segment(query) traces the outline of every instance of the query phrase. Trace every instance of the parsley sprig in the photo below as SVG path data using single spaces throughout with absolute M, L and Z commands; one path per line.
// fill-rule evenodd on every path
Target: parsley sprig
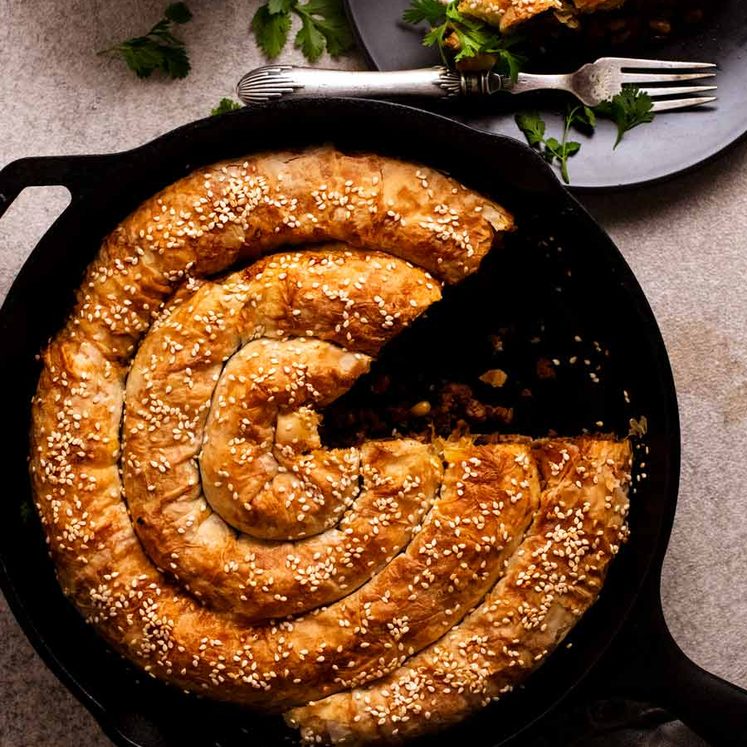
M 579 142 L 568 140 L 572 128 L 591 131 L 596 128 L 597 116 L 611 119 L 617 126 L 617 138 L 613 148 L 618 146 L 626 132 L 638 125 L 654 121 L 653 104 L 651 97 L 636 88 L 628 87 L 611 99 L 593 108 L 580 105 L 567 109 L 564 117 L 562 136 L 560 141 L 553 137 L 546 137 L 546 124 L 538 112 L 522 112 L 515 116 L 516 124 L 525 136 L 529 145 L 537 149 L 549 164 L 558 163 L 564 183 L 569 184 L 568 159 L 577 154 L 582 146 Z
M 216 116 L 238 110 L 242 108 L 241 104 L 228 97 L 222 97 L 219 102 L 218 105 L 213 108 L 210 113 L 212 116 Z
M 158 71 L 171 78 L 185 78 L 190 70 L 190 63 L 187 51 L 183 42 L 172 33 L 172 24 L 182 25 L 191 20 L 192 14 L 184 2 L 169 4 L 165 9 L 163 18 L 151 28 L 147 34 L 129 39 L 99 53 L 116 55 L 122 58 L 127 65 L 139 78 L 148 78 L 154 71 Z
M 332 56 L 337 56 L 348 50 L 353 44 L 352 35 L 346 20 L 341 0 L 308 0 L 302 3 L 298 0 L 269 0 L 258 8 L 252 20 L 251 27 L 258 44 L 267 57 L 274 58 L 278 56 L 287 43 L 294 14 L 300 20 L 301 25 L 295 36 L 295 44 L 309 61 L 313 62 L 319 59 L 325 50 Z
M 568 159 L 578 153 L 581 147 L 580 142 L 568 140 L 572 126 L 592 128 L 596 125 L 596 117 L 594 112 L 591 108 L 584 106 L 576 106 L 567 110 L 564 119 L 562 135 L 560 141 L 553 137 L 545 137 L 546 129 L 546 124 L 537 112 L 528 112 L 517 114 L 515 120 L 518 126 L 525 135 L 529 144 L 538 149 L 548 163 L 552 164 L 558 162 L 560 169 L 561 177 L 566 184 L 570 182 L 568 170 Z
M 458 8 L 459 0 L 453 0 L 446 5 L 438 0 L 412 0 L 411 6 L 404 11 L 403 20 L 411 24 L 427 23 L 431 29 L 424 35 L 423 46 L 436 46 L 446 64 L 451 57 L 457 63 L 484 56 L 495 58 L 495 65 L 514 82 L 524 62 L 524 58 L 512 50 L 521 41 L 516 37 L 508 37 L 501 35 L 497 29 L 478 19 L 463 14 Z
M 596 109 L 598 114 L 612 120 L 617 126 L 618 134 L 613 148 L 617 148 L 626 132 L 642 124 L 653 122 L 654 116 L 653 103 L 649 95 L 634 87 L 627 87 L 609 101 L 602 102 Z

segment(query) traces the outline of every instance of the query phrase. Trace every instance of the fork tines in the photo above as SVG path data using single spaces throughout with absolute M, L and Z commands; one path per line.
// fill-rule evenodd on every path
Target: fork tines
M 717 85 L 680 85 L 681 83 L 715 77 L 717 65 L 713 63 L 627 58 L 606 58 L 607 61 L 616 65 L 620 71 L 620 77 L 622 84 L 636 85 L 654 100 L 653 109 L 656 112 L 668 111 L 708 104 L 716 100 L 716 95 L 697 95 L 717 90 Z

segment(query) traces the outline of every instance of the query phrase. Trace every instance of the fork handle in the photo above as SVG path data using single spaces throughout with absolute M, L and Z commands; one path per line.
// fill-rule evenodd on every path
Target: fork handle
M 573 74 L 541 74 L 519 73 L 514 84 L 509 81 L 505 88 L 513 94 L 519 94 L 532 91 L 545 90 L 558 90 L 565 91 L 574 95 L 577 95 L 573 88 Z
M 251 71 L 242 77 L 237 87 L 237 94 L 244 104 L 263 103 L 277 98 L 295 96 L 328 96 L 369 97 L 414 96 L 434 98 L 449 98 L 459 96 L 476 96 L 489 95 L 503 88 L 506 82 L 502 77 L 488 71 L 473 73 L 461 73 L 444 66 L 412 70 L 381 72 L 340 71 L 284 65 L 268 65 Z

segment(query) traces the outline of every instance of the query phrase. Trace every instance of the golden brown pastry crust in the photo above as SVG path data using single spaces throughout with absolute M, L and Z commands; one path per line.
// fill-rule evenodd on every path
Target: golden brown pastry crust
M 206 423 L 220 433 L 221 404 L 208 422 L 213 390 L 226 370 L 254 363 L 234 353 L 255 346 L 259 355 L 290 355 L 315 345 L 349 369 L 338 378 L 323 366 L 312 375 L 314 408 L 365 369 L 369 356 L 439 296 L 440 282 L 456 282 L 477 268 L 501 233 L 513 228 L 511 217 L 501 208 L 433 170 L 372 155 L 346 156 L 330 148 L 263 155 L 201 169 L 140 206 L 105 241 L 78 294 L 78 303 L 65 327 L 45 351 L 34 405 L 30 467 L 37 502 L 63 589 L 97 630 L 119 650 L 150 673 L 187 689 L 277 710 L 362 683 L 400 664 L 413 651 L 438 637 L 480 599 L 496 570 L 476 571 L 459 563 L 455 553 L 443 562 L 446 578 L 435 576 L 430 601 L 426 589 L 410 590 L 404 581 L 425 563 L 419 550 L 449 533 L 437 521 L 439 508 L 472 500 L 454 487 L 462 465 L 447 466 L 442 489 L 442 464 L 432 447 L 405 440 L 365 444 L 358 455 L 361 486 L 337 529 L 322 518 L 313 530 L 324 530 L 292 545 L 239 536 L 210 510 L 200 494 L 197 464 Z M 276 394 L 265 388 L 255 404 L 270 420 L 277 416 L 275 444 L 264 444 L 261 432 L 249 435 L 263 456 L 280 463 L 296 432 L 313 442 L 313 412 L 269 401 L 284 388 L 278 376 L 298 385 L 296 374 L 274 371 Z M 201 282 L 241 261 L 252 261 L 285 245 L 347 241 L 347 247 L 325 246 L 269 258 L 224 280 Z M 396 621 L 398 604 L 411 597 L 420 607 L 424 624 L 401 631 Z M 249 623 L 331 601 L 362 584 L 351 596 L 299 620 Z M 530 516 L 528 498 L 511 513 L 510 531 L 519 533 Z M 204 470 L 214 477 L 219 469 L 208 451 Z M 225 496 L 213 499 L 225 511 Z
M 558 11 L 558 15 L 571 16 L 581 13 L 588 13 L 616 8 L 623 4 L 624 0 L 461 0 L 458 10 L 481 19 L 505 32 L 510 31 L 516 26 L 550 10 Z
M 548 10 L 559 10 L 563 8 L 563 2 L 559 0 L 462 0 L 459 5 L 459 10 L 467 14 L 472 15 L 500 28 L 504 32 Z
M 400 688 L 405 670 L 437 678 L 466 677 L 444 642 L 485 626 L 498 606 L 516 626 L 515 605 L 535 603 L 517 580 L 526 558 L 518 552 L 551 522 L 600 522 L 591 564 L 547 622 L 517 631 L 529 653 L 561 636 L 595 596 L 624 515 L 622 491 L 627 447 L 605 441 L 612 465 L 601 466 L 592 441 L 541 444 L 519 438 L 481 445 L 470 442 L 426 444 L 407 439 L 372 441 L 346 449 L 326 449 L 319 438 L 319 411 L 364 373 L 382 346 L 440 298 L 442 282 L 456 282 L 476 271 L 481 260 L 513 222 L 503 209 L 431 169 L 370 155 L 346 156 L 326 147 L 305 152 L 267 154 L 201 169 L 150 199 L 106 238 L 80 289 L 72 316 L 46 350 L 33 410 L 31 473 L 35 495 L 62 587 L 89 622 L 122 654 L 159 679 L 212 697 L 276 711 L 302 706 L 291 715 L 309 737 L 395 740 L 417 732 L 403 699 L 389 703 L 385 682 Z M 461 702 L 433 698 L 431 716 L 416 720 L 426 729 L 458 719 L 530 666 L 523 661 L 508 673 L 492 660 Z M 355 705 L 362 691 L 407 715 L 404 729 Z M 587 481 L 592 469 L 616 474 L 621 482 L 610 505 L 599 508 L 599 486 Z M 562 527 L 544 540 L 553 551 L 568 546 Z M 581 502 L 580 515 L 551 513 L 570 500 Z M 580 471 L 575 492 L 566 483 L 572 468 Z
M 305 742 L 348 745 L 397 744 L 455 723 L 512 689 L 547 657 L 599 594 L 609 563 L 626 537 L 627 493 L 631 456 L 629 443 L 582 437 L 576 440 L 556 439 L 534 443 L 533 451 L 544 481 L 538 513 L 500 580 L 477 608 L 436 643 L 410 658 L 404 666 L 376 682 L 291 711 L 286 720 L 300 728 Z
M 140 540 L 157 565 L 170 571 L 211 607 L 231 611 L 253 621 L 301 612 L 338 599 L 363 583 L 405 545 L 433 499 L 442 474 L 431 450 L 412 440 L 331 452 L 320 448 L 314 411 L 343 393 L 368 368 L 370 356 L 345 349 L 373 351 L 440 297 L 440 284 L 419 269 L 387 254 L 351 251 L 334 247 L 271 256 L 218 282 L 207 283 L 164 316 L 141 345 L 128 375 L 123 451 L 124 489 Z M 255 538 L 289 539 L 311 535 L 303 542 L 267 544 Z M 375 535 L 370 525 L 372 515 L 379 516 Z M 230 526 L 250 535 L 236 537 Z M 268 526 L 266 517 L 273 516 L 278 522 Z

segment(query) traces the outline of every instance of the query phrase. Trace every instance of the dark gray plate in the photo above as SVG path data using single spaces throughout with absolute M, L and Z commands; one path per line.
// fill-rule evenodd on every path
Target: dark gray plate
M 719 99 L 713 107 L 659 115 L 652 124 L 630 131 L 613 155 L 615 128 L 610 122 L 601 122 L 592 137 L 575 132 L 573 138 L 582 142 L 582 151 L 569 162 L 573 188 L 599 190 L 637 185 L 669 177 L 695 167 L 716 155 L 747 133 L 747 4 L 742 0 L 722 0 L 708 21 L 699 26 L 693 35 L 640 51 L 640 56 L 719 63 L 720 69 L 717 79 Z M 402 11 L 410 5 L 409 0 L 346 0 L 349 15 L 362 49 L 373 67 L 383 70 L 428 66 L 439 62 L 436 53 L 420 45 L 421 32 L 401 22 Z M 560 116 L 567 98 L 542 94 L 518 97 L 500 96 L 477 106 L 472 101 L 438 106 L 440 111 L 478 128 L 522 138 L 514 120 L 515 112 L 524 109 L 539 109 L 547 121 L 549 130 L 560 132 Z M 583 53 L 572 52 L 563 59 L 566 66 L 585 61 Z

